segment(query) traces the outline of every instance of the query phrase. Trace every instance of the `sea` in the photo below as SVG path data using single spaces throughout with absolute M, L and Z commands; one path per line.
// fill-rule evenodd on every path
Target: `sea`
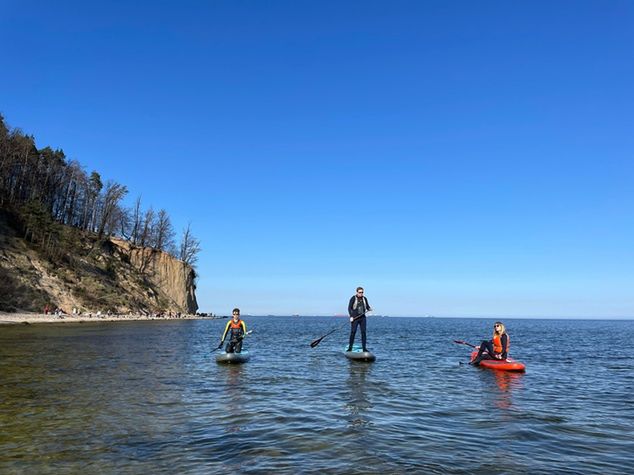
M 307 474 L 634 474 L 634 320 L 503 319 L 511 340 L 510 356 L 526 364 L 526 373 L 506 373 L 469 366 L 470 348 L 453 340 L 476 344 L 491 337 L 493 318 L 418 318 L 368 317 L 368 347 L 377 357 L 374 363 L 351 362 L 343 356 L 350 329 L 346 317 L 244 317 L 251 334 L 244 342 L 252 357 L 245 365 L 219 365 L 214 353 L 227 320 L 148 321 L 105 323 L 20 325 L 0 326 L 0 474 L 211 474 L 218 473 Z M 314 349 L 310 343 L 332 330 Z

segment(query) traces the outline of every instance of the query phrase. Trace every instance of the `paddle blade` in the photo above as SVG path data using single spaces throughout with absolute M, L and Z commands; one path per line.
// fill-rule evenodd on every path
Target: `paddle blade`
M 311 342 L 310 345 L 311 348 L 315 348 L 320 343 L 323 338 L 324 337 L 320 338 Z

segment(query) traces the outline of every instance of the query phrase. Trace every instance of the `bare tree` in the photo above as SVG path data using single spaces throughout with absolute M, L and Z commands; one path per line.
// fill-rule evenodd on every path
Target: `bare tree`
M 148 247 L 152 245 L 152 238 L 154 223 L 154 210 L 150 207 L 145 213 L 142 222 L 141 231 L 139 235 L 139 240 L 138 245 L 142 247 Z
M 120 201 L 124 198 L 128 191 L 126 186 L 110 181 L 107 184 L 105 193 L 101 205 L 98 228 L 98 237 L 102 238 L 106 229 L 111 230 L 113 229 L 115 224 Z
M 178 258 L 194 269 L 198 260 L 198 256 L 201 251 L 200 241 L 194 237 L 191 231 L 191 224 L 188 224 L 184 230 L 182 236 L 179 248 L 179 253 Z
M 129 209 L 125 208 L 119 208 L 117 215 L 117 220 L 118 232 L 113 232 L 113 234 L 118 236 L 125 240 L 130 241 L 131 220 L 130 216 Z
M 95 218 L 97 214 L 97 199 L 103 186 L 99 173 L 93 171 L 88 179 L 83 182 L 84 189 L 83 190 L 83 213 L 81 225 L 81 229 L 94 231 L 95 227 Z
M 174 246 L 174 230 L 167 212 L 162 208 L 157 215 L 156 225 L 154 229 L 155 241 L 154 248 L 161 251 L 171 250 Z
M 133 245 L 138 245 L 139 243 L 140 236 L 142 224 L 141 203 L 141 195 L 136 200 L 133 208 L 130 214 L 131 229 L 129 238 Z

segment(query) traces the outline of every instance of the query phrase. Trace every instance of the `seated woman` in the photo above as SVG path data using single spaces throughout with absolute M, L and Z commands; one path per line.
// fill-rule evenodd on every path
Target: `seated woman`
M 494 327 L 493 336 L 491 340 L 482 342 L 479 347 L 478 354 L 470 364 L 477 365 L 484 359 L 491 359 L 506 360 L 508 356 L 508 352 L 510 347 L 510 340 L 503 323 L 499 322 L 495 322 Z

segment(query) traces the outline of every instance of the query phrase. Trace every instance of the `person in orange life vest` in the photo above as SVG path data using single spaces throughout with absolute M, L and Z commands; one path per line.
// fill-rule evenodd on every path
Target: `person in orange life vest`
M 477 365 L 484 359 L 490 359 L 507 360 L 510 344 L 510 340 L 508 335 L 502 322 L 495 322 L 494 327 L 493 336 L 491 340 L 482 342 L 479 347 L 478 353 L 472 364 Z
M 361 286 L 356 289 L 356 295 L 352 296 L 349 302 L 348 310 L 351 323 L 351 331 L 349 339 L 349 345 L 346 351 L 352 351 L 352 347 L 354 343 L 357 327 L 360 327 L 361 331 L 362 347 L 363 351 L 367 351 L 366 342 L 366 313 L 372 310 L 367 299 L 364 295 L 364 290 Z
M 220 349 L 224 343 L 226 337 L 229 332 L 231 333 L 231 337 L 225 348 L 226 353 L 241 353 L 243 340 L 246 337 L 247 331 L 245 322 L 240 319 L 240 311 L 238 308 L 234 308 L 232 314 L 232 319 L 227 324 L 220 342 L 218 349 Z

